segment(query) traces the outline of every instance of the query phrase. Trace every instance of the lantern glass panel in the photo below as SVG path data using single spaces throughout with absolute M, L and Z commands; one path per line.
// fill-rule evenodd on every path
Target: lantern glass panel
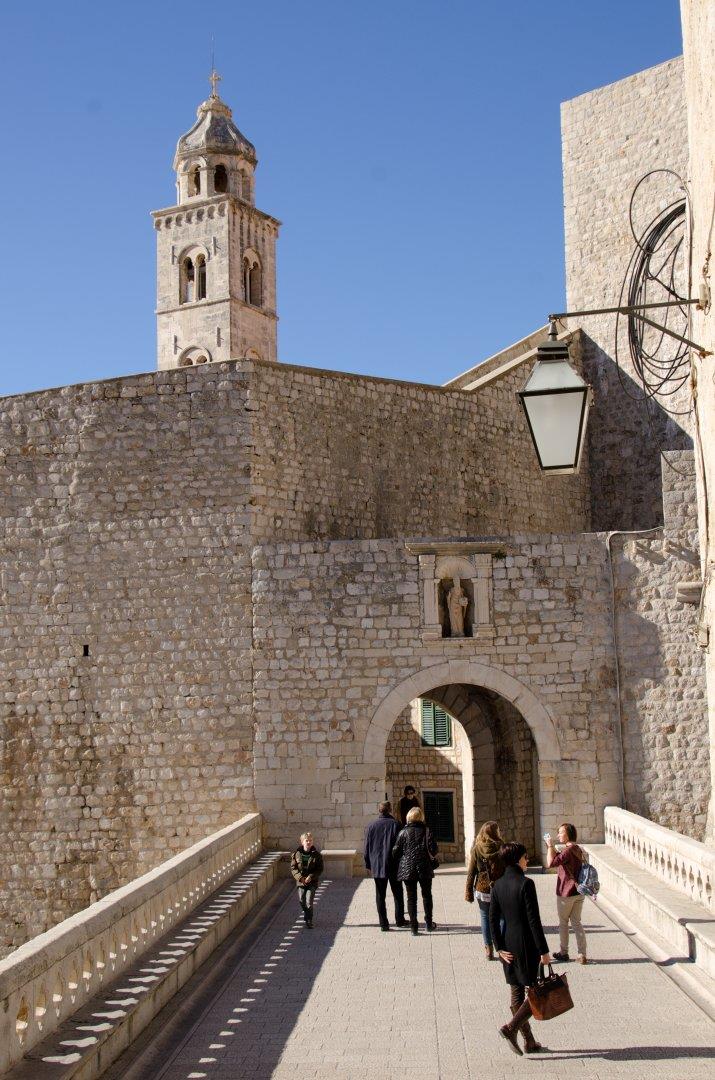
M 551 394 L 542 392 L 532 396 L 527 390 L 522 400 L 529 419 L 533 437 L 543 469 L 575 469 L 578 465 L 581 437 L 585 421 L 584 411 L 587 388 L 583 386 L 570 391 Z
M 556 390 L 587 387 L 585 381 L 566 359 L 539 359 L 535 365 L 525 386 L 523 392 L 528 393 L 539 391 Z

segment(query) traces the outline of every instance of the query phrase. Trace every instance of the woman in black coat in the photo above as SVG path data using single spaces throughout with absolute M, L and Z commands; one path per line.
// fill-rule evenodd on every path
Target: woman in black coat
M 503 962 L 506 980 L 511 990 L 512 1021 L 498 1029 L 516 1054 L 522 1055 L 517 1039 L 518 1031 L 523 1033 L 526 1053 L 534 1053 L 544 1049 L 535 1040 L 528 1022 L 531 1012 L 525 990 L 536 981 L 540 963 L 549 964 L 551 960 L 541 921 L 535 884 L 532 879 L 526 876 L 527 856 L 525 847 L 517 842 L 503 845 L 500 852 L 505 873 L 492 885 L 490 909 L 490 928 L 497 951 Z
M 414 807 L 407 813 L 407 825 L 398 835 L 392 854 L 397 866 L 396 876 L 398 880 L 405 883 L 409 918 L 412 934 L 418 935 L 417 906 L 417 886 L 419 881 L 423 903 L 426 926 L 431 931 L 437 927 L 433 920 L 432 880 L 434 876 L 434 862 L 438 849 L 434 840 L 426 825 L 422 811 L 419 807 Z

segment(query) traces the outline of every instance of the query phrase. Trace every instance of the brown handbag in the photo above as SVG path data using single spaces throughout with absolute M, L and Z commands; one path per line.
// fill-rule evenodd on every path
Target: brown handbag
M 539 975 L 535 984 L 528 988 L 528 999 L 534 1019 L 541 1021 L 551 1019 L 573 1008 L 573 1001 L 570 994 L 566 975 L 560 975 L 553 972 L 552 964 L 548 964 L 548 975 L 541 964 L 539 968 Z

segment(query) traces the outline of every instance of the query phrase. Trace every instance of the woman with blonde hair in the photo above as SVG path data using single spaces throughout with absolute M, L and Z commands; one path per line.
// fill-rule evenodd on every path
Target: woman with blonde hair
M 468 865 L 465 898 L 467 902 L 473 903 L 476 895 L 479 908 L 482 934 L 486 958 L 493 961 L 495 957 L 489 919 L 492 884 L 502 875 L 503 867 L 499 852 L 504 842 L 497 821 L 487 821 L 481 827 L 471 848 Z
M 438 848 L 426 824 L 422 810 L 418 807 L 413 807 L 407 815 L 406 824 L 399 834 L 392 851 L 393 858 L 397 865 L 397 879 L 405 884 L 410 927 L 413 935 L 418 935 L 417 906 L 417 886 L 419 882 L 422 896 L 426 927 L 430 932 L 436 928 L 433 918 L 432 882 L 435 868 L 438 864 L 436 857 Z

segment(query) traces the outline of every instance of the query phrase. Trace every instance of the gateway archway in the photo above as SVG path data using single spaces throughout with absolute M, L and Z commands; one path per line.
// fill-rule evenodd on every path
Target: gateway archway
M 471 844 L 475 831 L 485 819 L 499 819 L 505 833 L 524 842 L 532 855 L 540 854 L 541 821 L 539 767 L 549 763 L 546 771 L 552 773 L 561 756 L 554 725 L 546 709 L 526 686 L 499 670 L 478 663 L 448 662 L 425 669 L 403 681 L 388 694 L 374 715 L 365 740 L 365 760 L 385 768 L 385 790 L 396 800 L 406 783 L 412 783 L 442 816 L 453 813 L 453 837 L 446 837 L 445 855 L 458 859 Z M 419 724 L 424 701 L 445 711 L 451 719 L 452 739 L 442 747 L 426 744 Z

